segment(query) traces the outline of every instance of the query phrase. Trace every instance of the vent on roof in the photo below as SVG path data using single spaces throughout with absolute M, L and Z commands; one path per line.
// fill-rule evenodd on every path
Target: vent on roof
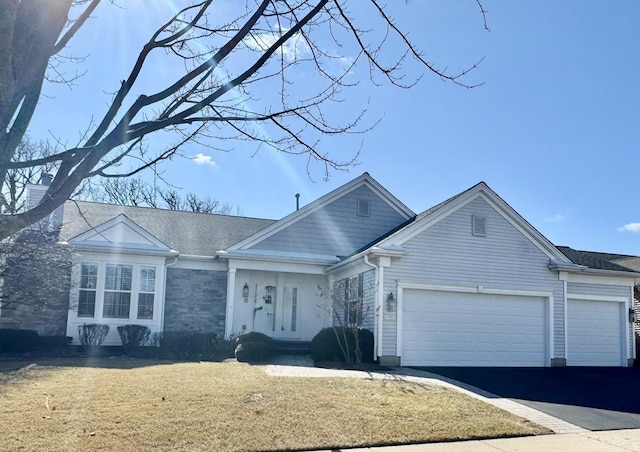
M 472 215 L 472 235 L 477 236 L 486 236 L 486 217 L 474 215 Z
M 370 216 L 370 212 L 369 201 L 367 200 L 358 200 L 357 209 L 357 215 L 366 217 Z

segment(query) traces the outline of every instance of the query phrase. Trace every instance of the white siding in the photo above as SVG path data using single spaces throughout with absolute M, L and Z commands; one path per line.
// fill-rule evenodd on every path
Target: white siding
M 367 187 L 362 186 L 319 210 L 301 219 L 285 229 L 264 240 L 252 247 L 254 249 L 345 256 L 350 254 L 371 242 L 406 221 L 399 213 Z M 358 216 L 358 200 L 369 200 L 370 216 Z
M 485 286 L 491 288 L 498 288 L 548 292 L 553 294 L 554 347 L 552 357 L 564 358 L 564 286 L 557 273 L 548 269 L 549 258 L 524 235 L 481 198 L 476 198 L 467 204 L 402 245 L 408 254 L 392 261 L 392 266 L 385 271 L 385 293 L 396 290 L 397 281 L 437 285 L 468 286 Z M 397 326 L 395 319 L 384 323 L 384 335 L 383 354 L 395 353 L 396 347 L 394 331 Z M 486 236 L 473 236 L 471 229 L 472 215 L 486 217 Z

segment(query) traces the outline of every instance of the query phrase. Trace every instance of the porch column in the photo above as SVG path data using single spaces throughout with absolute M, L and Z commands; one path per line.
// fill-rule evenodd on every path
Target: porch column
M 236 268 L 229 268 L 228 271 L 226 301 L 225 329 L 225 338 L 228 339 L 233 333 L 232 329 L 233 327 L 233 316 L 234 308 L 235 290 L 236 272 Z

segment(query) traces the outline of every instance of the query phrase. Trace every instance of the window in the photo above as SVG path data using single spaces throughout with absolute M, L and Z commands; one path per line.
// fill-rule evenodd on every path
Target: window
M 132 284 L 133 266 L 129 265 L 121 265 L 107 264 L 105 278 L 105 287 L 103 311 L 103 317 L 108 318 L 129 318 Z
M 140 285 L 138 297 L 138 306 L 137 319 L 152 319 L 153 317 L 154 298 L 155 286 L 155 267 L 141 267 L 140 272 Z
M 345 286 L 345 325 L 350 326 L 362 326 L 363 308 L 363 278 L 361 274 L 347 279 Z
M 81 266 L 80 285 L 78 305 L 78 317 L 94 317 L 95 313 L 96 292 L 97 288 L 98 269 L 98 265 L 94 263 L 83 263 Z

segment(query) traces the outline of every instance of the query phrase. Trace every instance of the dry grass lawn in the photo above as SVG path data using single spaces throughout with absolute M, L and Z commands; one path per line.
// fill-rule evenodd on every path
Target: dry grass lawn
M 348 378 L 292 378 L 267 376 L 263 367 L 236 363 L 171 363 L 118 358 L 92 361 L 76 359 L 40 361 L 35 363 L 11 361 L 0 362 L 0 450 L 207 450 L 216 451 L 332 448 L 384 444 L 454 440 L 549 433 L 545 429 L 451 390 L 401 381 L 364 380 Z

